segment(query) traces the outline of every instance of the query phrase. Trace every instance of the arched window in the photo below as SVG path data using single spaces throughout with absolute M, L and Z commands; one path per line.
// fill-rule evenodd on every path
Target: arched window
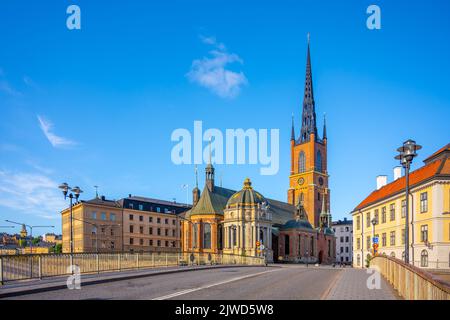
M 192 240 L 192 247 L 195 248 L 197 247 L 198 231 L 198 224 L 193 224 L 192 229 L 193 229 Z
M 290 250 L 289 235 L 285 235 L 285 249 L 284 251 L 286 252 L 284 252 L 286 256 L 289 255 L 290 255 Z
M 321 172 L 322 172 L 322 156 L 320 151 L 321 150 L 317 151 L 316 160 L 316 171 Z
M 305 153 L 302 151 L 301 150 L 299 157 L 298 169 L 299 173 L 302 173 L 306 171 L 305 157 Z
M 205 223 L 204 225 L 203 232 L 203 248 L 206 249 L 211 249 L 211 226 L 209 223 Z
M 421 267 L 428 267 L 428 254 L 427 250 L 422 250 L 421 255 Z

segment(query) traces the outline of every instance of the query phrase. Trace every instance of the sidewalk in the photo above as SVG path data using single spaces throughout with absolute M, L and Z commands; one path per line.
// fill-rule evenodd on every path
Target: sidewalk
M 394 300 L 401 299 L 396 293 L 394 289 L 388 284 L 384 278 L 380 275 L 381 279 L 381 289 L 374 289 L 370 290 L 367 286 L 367 280 L 371 274 L 367 273 L 367 269 L 360 269 L 344 268 L 337 277 L 336 282 L 325 299 L 328 300 Z
M 179 266 L 154 268 L 138 269 L 140 270 L 133 269 L 126 271 L 103 272 L 98 274 L 80 274 L 82 286 L 97 284 L 107 282 L 131 279 L 174 273 L 209 269 L 241 267 L 245 265 L 207 265 L 199 266 L 195 265 L 193 266 Z M 19 295 L 28 294 L 68 288 L 66 282 L 69 275 L 65 276 L 62 276 L 47 278 L 41 280 L 35 279 L 8 282 L 4 285 L 0 287 L 0 299 Z

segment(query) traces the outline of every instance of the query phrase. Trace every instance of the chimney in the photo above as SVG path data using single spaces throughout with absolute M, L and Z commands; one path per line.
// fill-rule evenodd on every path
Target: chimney
M 402 177 L 402 167 L 398 166 L 396 167 L 394 167 L 394 181 Z
M 102 201 L 106 201 L 104 200 L 106 199 L 104 195 L 102 195 L 101 198 Z
M 377 190 L 378 190 L 387 184 L 387 176 L 385 175 L 379 175 L 381 176 L 377 176 L 376 183 L 377 181 Z
M 131 198 L 132 196 L 132 194 L 129 194 L 128 197 Z

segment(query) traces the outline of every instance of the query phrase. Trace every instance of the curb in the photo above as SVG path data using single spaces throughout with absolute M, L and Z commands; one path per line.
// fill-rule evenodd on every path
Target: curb
M 112 282 L 142 278 L 161 275 L 177 273 L 195 271 L 204 270 L 219 269 L 239 267 L 263 267 L 265 266 L 237 265 L 216 265 L 214 266 L 209 266 L 197 268 L 184 269 L 168 270 L 163 270 L 158 272 L 144 273 L 132 275 L 127 275 L 114 277 L 110 278 L 100 279 L 96 279 L 89 281 L 83 282 L 82 286 L 86 286 Z M 0 293 L 0 299 L 14 297 L 24 295 L 39 293 L 64 289 L 67 289 L 67 285 L 65 284 L 56 284 L 43 287 L 39 288 L 33 288 L 8 292 L 4 293 Z M 10 291 L 18 288 L 11 288 Z

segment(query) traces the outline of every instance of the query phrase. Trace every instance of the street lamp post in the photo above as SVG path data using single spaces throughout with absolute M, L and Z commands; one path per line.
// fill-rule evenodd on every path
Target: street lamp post
M 405 170 L 405 180 L 406 184 L 405 189 L 405 197 L 406 195 L 405 203 L 405 207 L 406 212 L 405 217 L 405 263 L 409 264 L 409 173 L 411 164 L 413 160 L 417 155 L 416 151 L 423 148 L 414 141 L 410 139 L 405 141 L 401 147 L 396 150 L 400 153 L 394 158 L 401 161 L 400 162 Z
M 58 187 L 62 190 L 64 197 L 65 200 L 68 196 L 70 200 L 70 249 L 71 259 L 73 256 L 73 207 L 73 198 L 75 198 L 77 202 L 78 200 L 80 195 L 83 191 L 77 186 L 71 188 L 67 183 L 63 183 Z M 69 191 L 73 191 L 71 192 L 69 194 Z

